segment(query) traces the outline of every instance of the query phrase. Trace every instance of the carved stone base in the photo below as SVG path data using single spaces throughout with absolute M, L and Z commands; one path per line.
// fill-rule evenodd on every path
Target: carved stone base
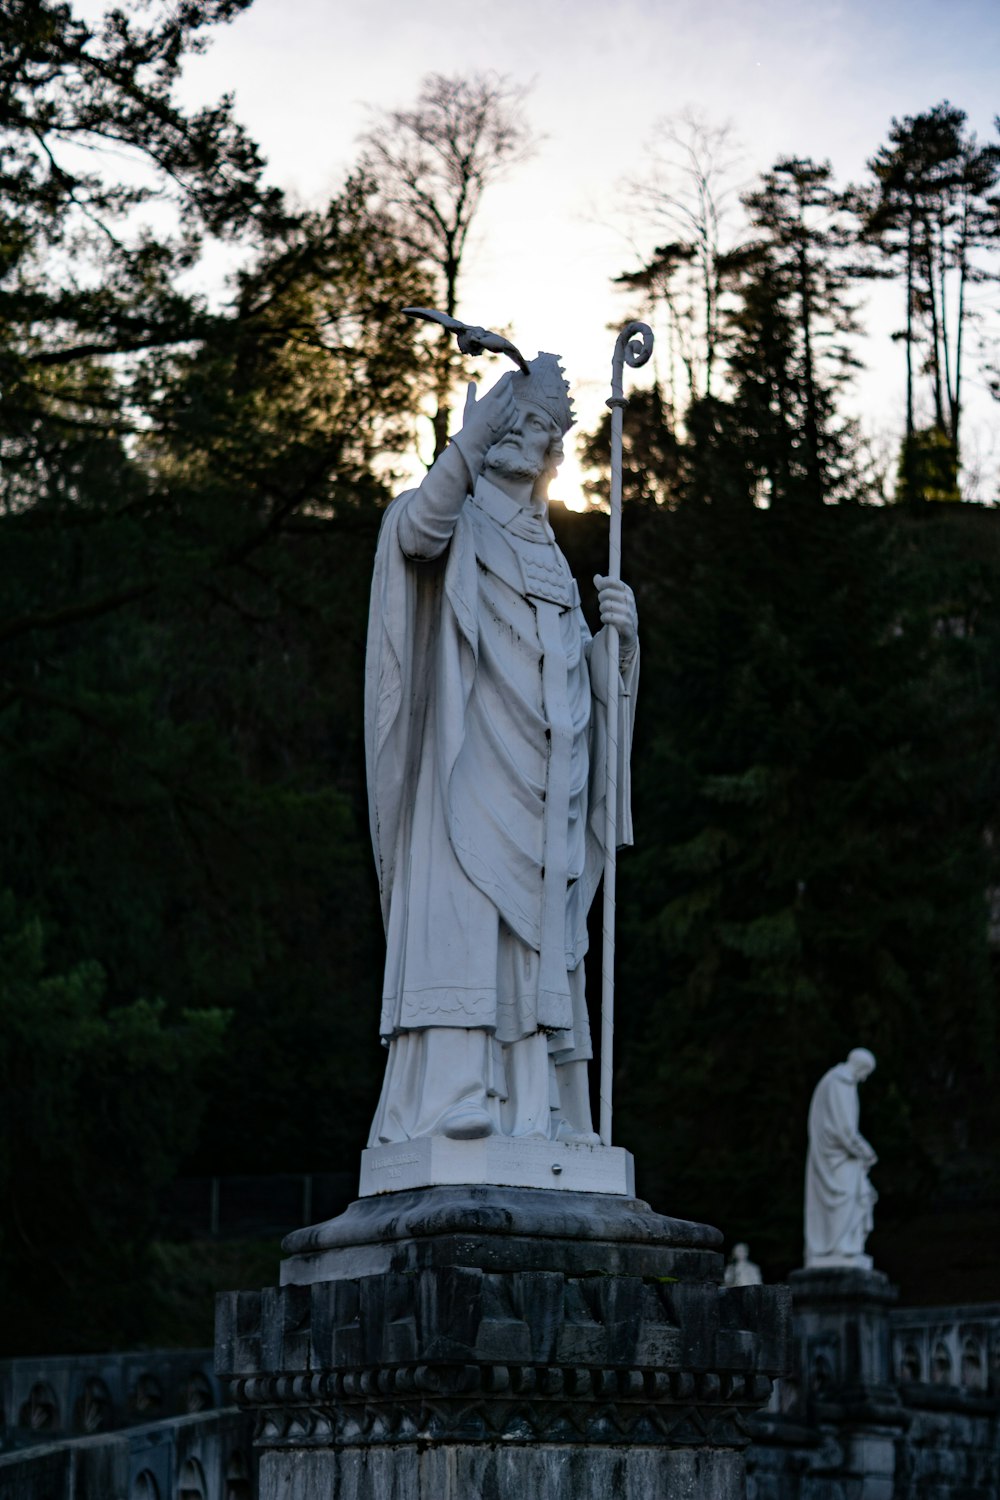
M 481 1185 L 437 1187 L 356 1200 L 340 1217 L 290 1233 L 282 1243 L 289 1257 L 280 1265 L 283 1285 L 352 1278 L 392 1270 L 411 1273 L 430 1266 L 461 1265 L 508 1271 L 557 1270 L 585 1275 L 616 1274 L 716 1282 L 721 1279 L 720 1233 L 712 1227 L 655 1214 L 642 1200 L 587 1192 L 534 1190 Z
M 441 1188 L 361 1200 L 338 1220 L 289 1236 L 283 1287 L 219 1297 L 216 1368 L 230 1380 L 234 1401 L 256 1412 L 256 1441 L 262 1451 L 259 1500 L 657 1500 L 679 1494 L 694 1500 L 740 1500 L 748 1416 L 765 1403 L 786 1359 L 788 1296 L 780 1287 L 722 1288 L 721 1236 L 714 1229 L 656 1215 L 642 1201 L 597 1194 L 479 1187 Z
M 796 1317 L 797 1352 L 801 1387 L 814 1403 L 837 1399 L 878 1406 L 899 1406 L 899 1396 L 891 1389 L 889 1311 L 899 1294 L 884 1272 L 852 1265 L 848 1267 L 812 1267 L 792 1272 L 789 1281 Z
M 260 1467 L 260 1497 L 282 1496 L 282 1500 L 481 1500 L 610 1500 L 664 1500 L 674 1496 L 690 1500 L 742 1500 L 746 1492 L 741 1454 L 679 1449 L 630 1449 L 626 1447 L 567 1447 L 550 1444 L 531 1446 L 506 1443 L 499 1445 L 412 1446 L 387 1450 L 344 1450 L 333 1466 L 327 1453 L 306 1451 L 263 1454 Z
M 834 1269 L 839 1270 L 855 1270 L 865 1272 L 874 1271 L 874 1262 L 872 1256 L 865 1253 L 860 1253 L 853 1255 L 830 1254 L 826 1255 L 813 1255 L 804 1270 L 815 1271 Z
M 634 1168 L 632 1154 L 619 1147 L 515 1138 L 495 1135 L 478 1140 L 453 1140 L 443 1136 L 424 1137 L 402 1144 L 373 1147 L 361 1152 L 360 1197 L 441 1185 L 489 1184 L 540 1189 L 634 1195 Z
M 881 1443 L 889 1463 L 896 1433 L 908 1423 L 891 1373 L 889 1312 L 899 1293 L 884 1272 L 854 1267 L 797 1269 L 789 1278 L 795 1316 L 795 1336 L 792 1359 L 795 1401 L 790 1404 L 801 1418 L 837 1428 L 844 1442 L 858 1442 L 865 1451 Z

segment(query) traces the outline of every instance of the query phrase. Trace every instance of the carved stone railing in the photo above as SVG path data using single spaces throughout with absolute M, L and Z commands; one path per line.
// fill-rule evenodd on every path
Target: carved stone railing
M 892 1304 L 896 1291 L 880 1273 L 844 1271 L 839 1273 L 793 1272 L 792 1367 L 777 1387 L 769 1411 L 749 1421 L 754 1440 L 747 1459 L 747 1500 L 844 1500 L 845 1495 L 886 1499 L 932 1495 L 938 1500 L 1000 1500 L 1000 1304 L 896 1309 Z
M 927 1398 L 958 1392 L 974 1397 L 1000 1394 L 1000 1303 L 893 1310 L 890 1316 L 892 1377 L 909 1403 L 925 1404 Z
M 210 1410 L 220 1406 L 220 1384 L 215 1374 L 212 1349 L 196 1349 L 10 1359 L 0 1361 L 0 1423 L 3 1435 L 1 1447 L 23 1447 L 30 1442 L 47 1442 L 58 1436 L 83 1436 Z
M 17 1451 L 0 1454 L 0 1495 L 5 1500 L 36 1500 L 50 1496 L 65 1500 L 252 1500 L 256 1493 L 256 1463 L 250 1440 L 250 1422 L 244 1413 L 228 1407 L 89 1436 L 42 1442 Z

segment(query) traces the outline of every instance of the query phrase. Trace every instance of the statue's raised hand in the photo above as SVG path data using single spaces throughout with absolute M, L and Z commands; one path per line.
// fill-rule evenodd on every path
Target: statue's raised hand
M 478 399 L 476 382 L 469 382 L 461 432 L 451 439 L 459 448 L 472 474 L 477 475 L 481 470 L 486 452 L 515 426 L 518 420 L 518 409 L 513 393 L 513 373 L 508 371 L 482 398 Z

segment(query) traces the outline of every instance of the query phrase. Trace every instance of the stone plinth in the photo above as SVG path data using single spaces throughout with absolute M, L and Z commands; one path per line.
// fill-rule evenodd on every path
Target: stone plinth
M 899 1293 L 883 1272 L 858 1265 L 810 1268 L 793 1272 L 789 1278 L 795 1317 L 795 1362 L 800 1415 L 836 1435 L 841 1451 L 839 1462 L 844 1491 L 860 1500 L 893 1500 L 898 1439 L 912 1419 L 903 1407 L 892 1378 L 889 1313 Z
M 789 1278 L 795 1314 L 800 1366 L 799 1375 L 805 1389 L 820 1399 L 832 1399 L 835 1392 L 840 1403 L 855 1401 L 869 1405 L 885 1399 L 898 1405 L 891 1378 L 889 1313 L 899 1294 L 883 1272 L 861 1266 L 797 1269 Z
M 216 1367 L 231 1381 L 234 1400 L 255 1411 L 262 1500 L 656 1500 L 678 1494 L 693 1500 L 736 1500 L 743 1495 L 747 1417 L 767 1401 L 773 1378 L 785 1369 L 789 1308 L 784 1287 L 722 1288 L 721 1236 L 714 1229 L 656 1215 L 642 1201 L 613 1195 L 479 1186 L 434 1188 L 362 1199 L 337 1220 L 289 1236 L 281 1288 L 219 1297 Z
M 623 1275 L 711 1283 L 719 1281 L 721 1235 L 711 1227 L 656 1215 L 643 1201 L 590 1193 L 514 1189 L 482 1185 L 438 1188 L 358 1200 L 336 1219 L 290 1233 L 283 1243 L 290 1256 L 280 1265 L 283 1286 L 374 1275 L 389 1270 L 409 1274 L 430 1267 L 463 1266 L 495 1271 L 554 1271 L 578 1275 Z
M 443 1136 L 424 1137 L 404 1144 L 368 1148 L 361 1153 L 360 1197 L 441 1185 L 483 1184 L 633 1196 L 635 1190 L 632 1154 L 621 1148 L 577 1143 L 519 1139 L 496 1134 L 479 1140 L 453 1140 Z

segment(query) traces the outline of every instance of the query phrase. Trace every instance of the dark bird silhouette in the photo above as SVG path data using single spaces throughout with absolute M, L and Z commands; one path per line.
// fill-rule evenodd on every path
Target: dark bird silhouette
M 530 375 L 528 364 L 518 349 L 505 337 L 480 326 L 468 325 L 444 313 L 419 307 L 402 308 L 404 314 L 411 317 L 436 322 L 449 331 L 456 333 L 460 352 L 474 356 L 487 352 L 506 355 L 516 364 L 525 375 Z

